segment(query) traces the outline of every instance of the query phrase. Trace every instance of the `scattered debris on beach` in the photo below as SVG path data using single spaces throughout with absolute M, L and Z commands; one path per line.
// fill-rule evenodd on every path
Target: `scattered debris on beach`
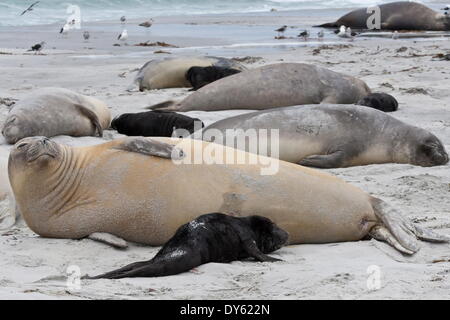
M 162 50 L 158 50 L 153 52 L 155 54 L 171 54 L 171 52 L 166 51 Z
M 179 48 L 178 46 L 159 41 L 155 42 L 145 41 L 147 42 L 143 42 L 133 45 L 135 46 L 152 47 L 166 47 L 175 48 Z
M 345 44 L 339 44 L 337 45 L 323 45 L 319 47 L 314 49 L 312 53 L 313 55 L 317 55 L 321 53 L 322 50 L 329 50 L 340 49 L 344 49 L 353 47 L 353 45 Z
M 406 93 L 411 94 L 418 94 L 429 95 L 429 93 L 427 89 L 417 87 L 415 88 L 400 88 L 400 90 Z
M 433 56 L 434 61 L 435 60 L 438 60 L 445 61 L 443 60 L 450 61 L 450 53 L 445 54 L 443 53 L 439 53 Z
M 7 97 L 8 98 L 0 98 L 0 105 L 7 105 L 5 106 L 10 107 L 14 105 L 18 99 L 11 98 Z
M 230 59 L 237 62 L 245 63 L 250 64 L 251 64 L 255 63 L 263 59 L 262 57 L 246 56 L 244 57 L 235 57 Z

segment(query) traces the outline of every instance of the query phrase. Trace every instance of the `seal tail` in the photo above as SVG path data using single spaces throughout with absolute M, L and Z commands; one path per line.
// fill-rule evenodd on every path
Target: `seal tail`
M 188 271 L 201 264 L 194 258 L 190 257 L 185 253 L 178 256 L 174 257 L 164 255 L 162 259 L 156 257 L 152 260 L 133 263 L 121 268 L 93 277 L 86 276 L 85 279 L 118 279 L 132 277 L 157 277 L 173 275 Z
M 153 110 L 158 110 L 175 111 L 179 111 L 179 107 L 177 106 L 175 101 L 171 100 L 170 100 L 150 106 L 146 107 L 146 109 Z
M 315 27 L 330 28 L 334 28 L 338 27 L 336 23 L 337 22 L 333 22 L 331 23 L 325 23 L 321 25 L 316 25 L 312 27 Z
M 450 236 L 439 234 L 430 229 L 421 227 L 414 224 L 400 214 L 397 210 L 381 200 L 376 198 L 372 198 L 372 203 L 375 214 L 382 222 L 371 229 L 370 234 L 372 237 L 378 240 L 387 242 L 396 249 L 401 252 L 410 255 L 414 254 L 420 250 L 418 239 L 430 242 L 450 242 Z

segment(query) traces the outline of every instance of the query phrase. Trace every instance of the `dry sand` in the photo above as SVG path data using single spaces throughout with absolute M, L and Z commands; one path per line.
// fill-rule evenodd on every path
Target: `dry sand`
M 423 244 L 422 250 L 413 257 L 402 256 L 387 245 L 373 240 L 333 244 L 288 246 L 273 254 L 285 261 L 277 263 L 258 263 L 246 261 L 223 264 L 210 263 L 185 274 L 164 278 L 82 281 L 80 291 L 66 286 L 68 265 L 78 265 L 82 274 L 97 274 L 132 262 L 151 258 L 159 249 L 132 244 L 128 250 L 118 250 L 89 240 L 42 239 L 21 223 L 14 228 L 0 233 L 0 299 L 265 299 L 373 299 L 450 298 L 450 244 Z M 339 42 L 342 46 L 331 45 L 318 53 L 314 51 L 317 47 L 302 47 L 288 45 L 293 40 L 286 40 L 286 46 L 280 46 L 201 49 L 196 50 L 168 49 L 172 55 L 157 55 L 152 52 L 162 48 L 112 47 L 113 41 L 105 40 L 108 34 L 103 33 L 86 45 L 72 32 L 67 40 L 59 38 L 40 55 L 24 54 L 24 49 L 44 38 L 53 38 L 52 27 L 40 32 L 30 29 L 28 36 L 20 35 L 20 43 L 11 42 L 12 35 L 0 35 L 0 59 L 0 98 L 22 99 L 33 89 L 48 86 L 63 87 L 101 99 L 109 105 L 114 116 L 122 113 L 143 111 L 144 107 L 169 99 L 179 99 L 189 94 L 185 88 L 144 92 L 125 92 L 134 78 L 135 70 L 151 58 L 213 52 L 229 57 L 243 56 L 249 53 L 264 58 L 248 65 L 250 68 L 275 62 L 303 62 L 316 64 L 361 78 L 373 89 L 393 94 L 400 102 L 399 111 L 391 115 L 406 122 L 428 129 L 438 136 L 450 151 L 450 61 L 434 61 L 433 54 L 450 52 L 450 41 L 440 38 L 421 41 L 405 40 L 356 39 L 352 42 L 329 38 L 325 42 Z M 450 234 L 450 165 L 430 168 L 415 167 L 410 165 L 386 164 L 337 169 L 328 171 L 399 208 L 404 214 L 420 224 Z M 142 35 L 129 40 L 133 43 L 143 40 L 164 41 L 182 46 L 206 46 L 231 44 L 230 39 L 164 37 Z M 120 135 L 108 130 L 103 139 L 87 137 L 83 138 L 57 137 L 57 141 L 75 145 L 100 143 Z M 186 114 L 202 119 L 207 125 L 217 120 L 246 111 L 190 112 Z M 231 22 L 242 27 L 269 25 L 270 30 L 284 22 L 280 19 L 265 20 Z M 380 289 L 372 290 L 368 287 L 370 266 L 377 266 L 381 273 Z M 4 120 L 9 108 L 3 103 L 0 107 L 0 123 Z M 181 25 L 199 20 L 193 17 L 176 23 Z M 0 150 L 5 157 L 9 146 L 2 144 Z M 204 22 L 205 29 L 211 24 Z

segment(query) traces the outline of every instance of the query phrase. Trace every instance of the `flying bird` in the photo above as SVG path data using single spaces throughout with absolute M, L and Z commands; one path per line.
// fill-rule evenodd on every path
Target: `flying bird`
M 278 31 L 278 34 L 279 36 L 285 32 L 287 28 L 287 25 L 285 25 L 280 28 L 275 30 L 277 33 Z
M 27 51 L 34 51 L 35 53 L 36 54 L 40 52 L 43 48 L 45 44 L 45 41 L 43 41 L 39 43 L 32 46 L 30 50 Z
M 38 4 L 40 1 L 38 1 L 30 5 L 27 9 L 23 11 L 20 15 L 21 16 L 28 12 L 31 12 L 32 11 L 34 6 Z
M 153 23 L 153 19 L 151 19 L 149 20 L 139 24 L 139 26 L 145 27 L 147 28 L 151 27 Z

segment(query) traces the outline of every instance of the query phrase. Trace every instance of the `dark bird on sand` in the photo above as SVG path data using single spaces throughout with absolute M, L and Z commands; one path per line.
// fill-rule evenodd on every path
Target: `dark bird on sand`
M 284 33 L 286 31 L 287 27 L 287 25 L 282 26 L 281 28 L 274 30 L 277 31 L 279 35 Z
M 149 20 L 139 24 L 139 26 L 145 27 L 147 28 L 151 27 L 153 23 L 153 19 L 151 19 Z
M 302 37 L 306 42 L 307 38 L 308 40 L 309 34 L 308 30 L 306 30 L 302 32 L 298 35 L 298 37 Z
M 34 51 L 35 53 L 36 54 L 42 50 L 44 45 L 45 45 L 45 41 L 43 41 L 39 43 L 32 46 L 30 50 L 27 51 Z
M 40 1 L 38 1 L 30 5 L 27 9 L 23 11 L 20 15 L 21 16 L 28 12 L 31 12 L 32 11 L 34 6 L 38 4 Z

